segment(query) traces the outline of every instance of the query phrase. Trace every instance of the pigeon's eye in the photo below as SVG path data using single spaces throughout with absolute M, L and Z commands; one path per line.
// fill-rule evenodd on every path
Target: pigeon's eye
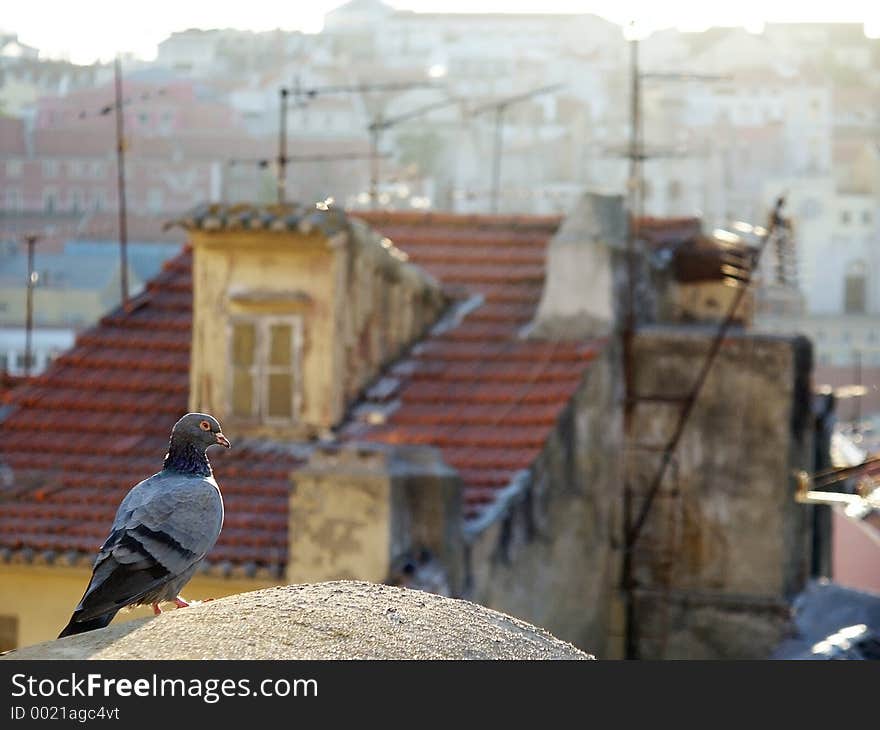
M 209 422 L 205 420 L 202 420 L 199 425 L 201 429 L 205 431 L 209 431 L 211 430 L 211 426 Z

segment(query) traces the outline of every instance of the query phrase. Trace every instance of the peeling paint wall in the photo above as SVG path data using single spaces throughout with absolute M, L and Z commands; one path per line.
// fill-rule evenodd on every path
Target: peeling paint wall
M 619 350 L 609 345 L 586 372 L 580 389 L 560 419 L 541 456 L 497 519 L 469 536 L 466 589 L 464 597 L 537 624 L 580 647 L 590 646 L 600 658 L 614 654 L 609 642 L 612 598 L 619 580 L 619 557 L 611 545 L 619 529 L 618 509 L 621 490 L 622 438 Z
M 396 579 L 396 570 L 411 556 L 428 553 L 443 573 L 443 583 L 454 593 L 461 584 L 461 484 L 456 472 L 444 464 L 438 452 L 430 447 L 390 446 L 378 444 L 343 444 L 316 449 L 307 465 L 295 472 L 289 512 L 289 549 L 287 580 L 293 583 L 346 579 L 406 583 Z
M 809 576 L 812 509 L 794 501 L 793 469 L 812 469 L 812 426 L 810 404 L 811 347 L 806 340 L 738 333 L 728 336 L 710 372 L 635 549 L 636 611 L 641 658 L 760 658 L 769 655 L 785 627 L 789 599 L 803 588 Z M 634 342 L 635 390 L 641 396 L 679 397 L 689 393 L 713 334 L 710 329 L 658 326 L 641 330 Z M 672 433 L 682 402 L 640 402 L 634 414 L 635 442 L 644 446 L 663 445 Z M 644 449 L 633 453 L 632 481 L 636 505 L 642 504 L 662 454 Z

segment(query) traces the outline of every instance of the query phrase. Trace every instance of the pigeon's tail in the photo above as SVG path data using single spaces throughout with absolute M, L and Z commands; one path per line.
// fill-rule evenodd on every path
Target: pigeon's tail
M 58 636 L 59 639 L 64 637 L 78 634 L 106 627 L 116 615 L 117 611 L 113 611 L 94 618 L 78 622 L 76 612 L 71 618 L 69 623 Z

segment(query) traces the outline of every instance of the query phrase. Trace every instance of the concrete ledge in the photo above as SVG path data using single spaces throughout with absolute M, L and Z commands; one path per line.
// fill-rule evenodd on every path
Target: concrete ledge
M 3 660 L 62 659 L 499 659 L 520 660 L 594 658 L 534 626 L 476 604 L 417 591 L 364 582 L 338 581 L 324 583 L 281 586 L 227 597 L 188 608 L 168 611 L 157 617 L 116 624 L 100 630 L 19 649 L 2 656 Z

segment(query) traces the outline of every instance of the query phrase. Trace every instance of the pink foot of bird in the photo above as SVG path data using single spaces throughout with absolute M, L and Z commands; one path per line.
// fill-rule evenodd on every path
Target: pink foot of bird
M 160 608 L 158 603 L 151 603 L 154 613 L 154 615 L 160 615 L 162 612 L 161 608 Z

